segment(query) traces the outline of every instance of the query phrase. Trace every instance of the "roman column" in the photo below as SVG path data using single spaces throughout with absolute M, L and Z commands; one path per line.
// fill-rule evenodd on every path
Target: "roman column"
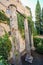
M 33 33 L 31 36 L 31 48 L 34 52 L 35 49 L 33 39 Z
M 27 18 L 25 18 L 24 23 L 25 35 L 25 46 L 27 54 L 25 60 L 26 61 L 32 63 L 33 57 L 31 55 L 31 51 L 30 44 L 29 35 L 29 31 Z
M 13 51 L 13 56 L 15 64 L 16 65 L 22 65 L 21 60 L 19 49 L 20 49 L 19 41 L 18 28 L 17 16 L 16 7 L 14 6 L 9 6 L 9 9 L 10 13 L 9 11 L 10 15 L 10 22 L 11 34 L 13 40 L 14 46 L 14 51 L 13 49 L 14 53 Z

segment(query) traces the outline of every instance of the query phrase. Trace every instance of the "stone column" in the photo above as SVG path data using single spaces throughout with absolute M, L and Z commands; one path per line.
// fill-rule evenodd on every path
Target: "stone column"
M 11 34 L 14 44 L 14 52 L 13 57 L 15 64 L 16 65 L 22 65 L 20 55 L 19 49 L 20 49 L 19 41 L 18 28 L 17 16 L 16 7 L 12 6 L 9 7 L 10 11 L 10 22 Z
M 30 45 L 29 34 L 28 22 L 26 18 L 25 19 L 24 23 L 25 35 L 25 45 L 27 53 L 27 55 L 25 59 L 25 61 L 32 63 L 33 57 L 31 55 L 31 50 Z
M 33 39 L 33 33 L 31 36 L 31 49 L 34 50 L 35 50 Z

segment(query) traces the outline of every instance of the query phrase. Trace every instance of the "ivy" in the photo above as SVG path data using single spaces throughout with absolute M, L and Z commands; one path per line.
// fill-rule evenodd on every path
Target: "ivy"
M 24 18 L 26 18 L 22 15 L 18 13 L 17 15 L 18 23 L 18 29 L 19 29 L 22 36 L 24 39 Z
M 31 33 L 31 34 L 36 35 L 37 35 L 37 32 L 34 26 L 34 22 L 33 22 L 31 17 L 27 17 L 28 23 L 28 27 L 30 27 Z
M 4 11 L 0 11 L 0 22 L 10 24 L 10 20 L 6 15 Z
M 7 60 L 11 50 L 12 44 L 11 46 L 11 42 L 9 38 L 8 34 L 6 34 L 2 37 L 0 37 L 0 56 L 1 56 L 5 59 Z

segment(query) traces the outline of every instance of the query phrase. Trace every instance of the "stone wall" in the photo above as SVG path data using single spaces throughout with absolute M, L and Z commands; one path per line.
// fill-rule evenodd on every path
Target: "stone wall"
M 30 16 L 30 11 L 23 6 L 22 3 L 14 0 L 7 0 L 9 1 L 5 0 L 0 0 L 0 9 L 4 10 L 6 12 L 7 7 L 11 4 L 14 4 L 12 5 L 16 6 L 18 12 L 22 13 L 20 14 L 25 14 L 26 16 Z

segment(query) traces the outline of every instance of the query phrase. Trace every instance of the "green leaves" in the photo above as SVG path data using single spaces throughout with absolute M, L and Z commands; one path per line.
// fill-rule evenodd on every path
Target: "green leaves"
M 39 53 L 43 53 L 43 39 L 41 38 L 35 37 L 33 38 L 35 49 L 36 47 L 36 51 Z
M 0 22 L 10 24 L 10 20 L 3 11 L 0 11 Z
M 39 1 L 40 0 L 38 0 L 36 6 L 35 15 L 36 19 L 35 24 L 37 31 L 38 34 L 40 34 L 41 26 L 40 27 L 41 23 L 41 7 Z
M 11 47 L 11 42 L 8 36 L 7 35 L 6 33 L 3 37 L 0 37 L 0 56 L 1 56 L 5 59 L 9 58 L 8 57 L 12 46 Z
M 9 64 L 8 64 L 6 60 L 2 58 L 4 57 L 0 56 L 0 65 L 11 65 Z
M 23 38 L 24 38 L 24 17 L 20 14 L 18 12 L 17 16 L 18 22 L 18 27 Z
M 41 33 L 43 36 L 43 7 L 42 9 L 41 20 Z

